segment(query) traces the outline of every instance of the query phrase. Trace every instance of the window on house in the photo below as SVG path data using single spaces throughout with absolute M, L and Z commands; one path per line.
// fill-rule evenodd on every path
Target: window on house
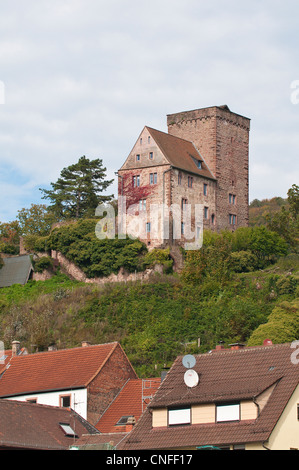
M 235 225 L 236 223 L 236 219 L 237 219 L 236 215 L 232 214 L 229 214 L 229 221 L 230 225 Z
M 140 145 L 142 145 L 142 138 L 140 138 Z
M 60 397 L 60 407 L 63 407 L 70 408 L 71 404 L 71 395 L 63 395 L 61 396 Z
M 216 406 L 216 422 L 220 422 L 239 421 L 240 419 L 240 403 L 233 403 L 229 404 L 220 404 Z
M 193 186 L 193 177 L 189 176 L 188 177 L 188 187 L 192 188 Z
M 152 160 L 153 160 L 153 152 L 150 152 L 149 155 L 149 159 Z
M 204 218 L 207 219 L 208 219 L 208 214 L 209 210 L 208 207 L 204 207 Z
M 139 187 L 140 185 L 140 175 L 137 175 L 133 176 L 133 187 Z
M 213 226 L 215 223 L 215 214 L 212 214 L 211 218 L 211 222 Z
M 189 407 L 184 408 L 168 409 L 168 424 L 169 426 L 182 425 L 191 424 L 191 410 L 192 409 Z
M 139 209 L 140 211 L 145 210 L 146 210 L 146 199 L 141 199 L 139 202 Z
M 130 418 L 134 418 L 134 416 L 133 415 L 129 415 L 127 416 L 123 416 L 117 421 L 116 425 L 126 425 L 129 419 Z
M 146 224 L 146 232 L 149 233 L 151 232 L 151 223 L 149 222 L 147 223 Z
M 205 182 L 203 185 L 203 193 L 206 197 L 208 193 L 208 186 Z
M 181 185 L 182 181 L 182 174 L 180 171 L 178 174 L 178 185 Z
M 184 198 L 183 198 L 181 202 L 181 209 L 184 210 L 186 209 L 188 202 L 188 200 Z
M 197 165 L 200 170 L 202 167 L 202 162 L 200 161 L 198 161 Z
M 148 138 L 148 144 L 150 144 L 151 139 L 149 135 Z
M 150 184 L 157 184 L 157 173 L 150 173 Z
M 63 431 L 67 437 L 78 437 L 78 436 L 70 425 L 71 424 L 65 423 L 59 423 L 60 426 Z
M 136 161 L 140 161 L 140 154 L 137 154 L 136 157 Z
M 181 234 L 184 235 L 185 226 L 184 222 L 181 222 Z

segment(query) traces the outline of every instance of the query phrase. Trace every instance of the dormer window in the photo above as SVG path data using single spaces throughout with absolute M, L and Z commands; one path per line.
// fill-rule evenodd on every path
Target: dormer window
M 218 404 L 216 407 L 216 422 L 222 422 L 239 421 L 240 419 L 240 403 L 228 403 L 224 404 Z
M 60 427 L 64 433 L 67 437 L 73 437 L 78 438 L 78 436 L 70 425 L 71 424 L 65 423 L 59 423 Z
M 191 424 L 191 407 L 186 407 L 182 408 L 177 408 L 169 409 L 168 412 L 168 425 L 170 426 Z

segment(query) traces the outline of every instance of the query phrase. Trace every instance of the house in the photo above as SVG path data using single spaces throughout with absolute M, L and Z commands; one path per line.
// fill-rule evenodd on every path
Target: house
M 104 412 L 95 426 L 101 433 L 126 433 L 131 431 L 154 396 L 161 383 L 161 378 L 151 378 L 149 379 L 129 379 L 119 393 Z
M 16 284 L 20 284 L 25 285 L 28 281 L 32 275 L 33 269 L 30 256 L 28 254 L 24 255 L 7 257 L 3 257 L 3 261 L 4 265 L 0 269 L 0 288 L 13 286 L 11 285 Z
M 71 408 L 90 423 L 94 425 L 128 380 L 137 378 L 135 371 L 122 348 L 118 342 L 95 345 L 83 342 L 81 347 L 59 350 L 54 350 L 30 354 L 13 356 L 1 370 L 0 379 L 0 398 L 48 405 L 66 408 Z
M 248 225 L 249 213 L 248 186 L 248 165 L 250 120 L 233 112 L 226 105 L 173 114 L 167 117 L 168 134 L 146 126 L 140 134 L 128 157 L 118 172 L 118 191 L 121 213 L 118 223 L 119 231 L 138 236 L 150 248 L 195 243 L 200 240 L 204 229 L 219 230 L 227 229 L 234 230 L 239 227 Z
M 72 446 L 84 435 L 85 439 L 89 436 L 93 436 L 98 433 L 96 429 L 75 412 L 67 408 L 62 408 L 8 400 L 0 400 L 0 450 L 68 450 Z
M 177 358 L 153 399 L 132 431 L 117 447 L 121 450 L 171 450 L 175 449 L 190 450 L 208 448 L 243 450 L 280 450 L 299 449 L 299 361 L 295 359 L 294 344 L 285 344 L 273 345 L 269 340 L 264 346 L 250 348 L 240 345 L 234 345 L 228 350 L 220 346 L 209 353 L 194 356 L 194 363 L 184 364 L 182 356 Z

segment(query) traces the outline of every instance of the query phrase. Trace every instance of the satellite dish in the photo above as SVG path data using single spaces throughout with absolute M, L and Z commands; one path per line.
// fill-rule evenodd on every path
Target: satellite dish
M 195 371 L 191 369 L 187 371 L 186 371 L 184 375 L 184 381 L 187 386 L 187 387 L 192 388 L 198 385 L 199 381 L 199 377 L 196 371 Z
M 187 355 L 183 357 L 182 362 L 185 368 L 190 369 L 194 367 L 196 363 L 196 360 L 194 356 L 192 355 Z

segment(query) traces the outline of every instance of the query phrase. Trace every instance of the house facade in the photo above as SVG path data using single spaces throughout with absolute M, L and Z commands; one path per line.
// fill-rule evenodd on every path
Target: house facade
M 176 449 L 189 450 L 212 448 L 231 450 L 284 450 L 299 449 L 299 361 L 294 359 L 295 352 L 291 344 L 274 345 L 270 342 L 260 347 L 247 348 L 240 345 L 233 345 L 228 351 L 220 347 L 209 353 L 195 356 L 195 364 L 190 370 L 186 369 L 182 357 L 177 358 L 158 391 L 141 418 L 127 438 L 120 445 L 120 450 L 172 450 Z M 185 379 L 185 374 L 191 371 L 197 374 L 198 380 L 192 384 Z
M 118 342 L 96 345 L 90 345 L 86 342 L 82 342 L 82 347 L 60 350 L 54 350 L 31 354 L 12 356 L 0 370 L 0 398 L 53 406 L 64 408 L 71 408 L 90 423 L 95 424 L 108 406 L 118 394 L 128 379 L 136 379 L 137 375 L 122 348 Z
M 119 222 L 119 231 L 126 229 L 126 233 L 137 236 L 146 243 L 149 249 L 156 247 L 174 245 L 185 246 L 186 242 L 199 244 L 204 229 L 218 230 L 227 229 L 234 230 L 239 227 L 248 225 L 249 210 L 248 191 L 248 171 L 250 119 L 231 112 L 227 106 L 221 106 L 174 114 L 167 116 L 168 134 L 146 126 L 142 131 L 128 157 L 118 172 L 118 195 L 121 202 L 122 216 Z

